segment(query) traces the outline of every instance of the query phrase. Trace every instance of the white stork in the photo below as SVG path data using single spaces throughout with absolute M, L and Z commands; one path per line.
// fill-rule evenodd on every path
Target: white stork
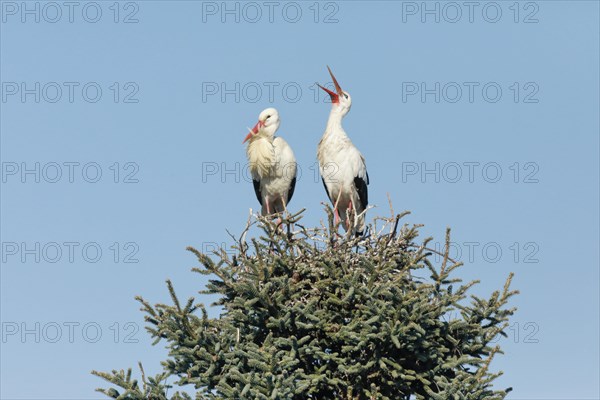
M 283 212 L 286 208 L 293 195 L 296 182 L 297 163 L 293 151 L 284 139 L 274 136 L 280 125 L 279 115 L 275 108 L 268 108 L 260 113 L 258 122 L 245 138 L 243 142 L 249 141 L 247 148 L 247 154 L 255 192 L 258 200 L 262 207 L 262 215 L 268 215 Z
M 335 86 L 336 93 L 320 85 L 319 86 L 330 95 L 332 106 L 326 128 L 318 146 L 317 153 L 323 184 L 328 196 L 334 207 L 336 223 L 341 219 L 345 230 L 352 229 L 358 235 L 363 233 L 365 225 L 365 217 L 363 212 L 368 204 L 368 189 L 369 179 L 364 158 L 348 137 L 342 126 L 342 119 L 349 111 L 351 107 L 351 98 L 348 92 L 342 90 L 328 66 L 329 72 Z M 347 216 L 350 209 L 357 218 L 356 224 L 352 223 Z

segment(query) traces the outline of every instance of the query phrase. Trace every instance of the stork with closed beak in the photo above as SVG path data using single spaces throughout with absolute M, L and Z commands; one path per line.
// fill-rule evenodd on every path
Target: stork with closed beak
M 245 138 L 243 143 L 248 141 L 247 150 L 247 155 L 256 196 L 262 207 L 262 215 L 268 215 L 283 212 L 291 199 L 295 189 L 297 168 L 296 160 L 293 151 L 284 139 L 274 136 L 280 125 L 279 115 L 275 108 L 268 108 L 260 113 L 258 122 Z
M 368 206 L 368 189 L 369 179 L 364 158 L 348 137 L 342 126 L 342 119 L 349 111 L 351 107 L 351 98 L 348 92 L 343 91 L 329 67 L 327 67 L 333 81 L 336 91 L 334 92 L 320 85 L 319 86 L 330 95 L 332 106 L 325 131 L 318 145 L 317 153 L 323 184 L 334 209 L 336 223 L 341 220 L 346 231 L 353 229 L 355 234 L 361 235 L 365 227 L 365 216 L 363 212 Z M 350 210 L 356 218 L 355 222 L 349 220 L 349 215 Z

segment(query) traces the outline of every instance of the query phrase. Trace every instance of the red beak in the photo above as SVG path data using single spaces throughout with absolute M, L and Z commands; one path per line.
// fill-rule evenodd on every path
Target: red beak
M 339 103 L 339 96 L 343 96 L 343 91 L 332 72 L 328 65 L 327 67 L 334 84 L 337 94 L 332 91 L 320 85 L 318 86 L 320 87 L 330 95 L 332 103 Z
M 249 140 L 252 136 L 258 133 L 259 129 L 265 125 L 263 121 L 258 121 L 257 124 L 256 124 L 245 138 L 242 143 L 244 143 Z
M 334 103 L 339 103 L 339 95 L 325 87 L 318 84 L 317 84 L 318 86 L 329 94 L 331 98 L 331 102 Z

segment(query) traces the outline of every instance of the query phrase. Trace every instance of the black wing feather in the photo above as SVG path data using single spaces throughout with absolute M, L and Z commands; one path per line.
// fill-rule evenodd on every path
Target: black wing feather
M 260 181 L 256 180 L 253 179 L 253 185 L 256 196 L 261 206 L 262 206 L 262 198 L 261 194 Z
M 368 204 L 368 190 L 367 186 L 369 182 L 369 177 L 367 172 L 366 181 L 360 177 L 358 177 L 358 176 L 354 178 L 354 184 L 359 196 L 360 201 L 362 210 L 366 209 L 366 208 Z
M 296 177 L 294 176 L 290 184 L 290 185 L 287 196 L 287 204 L 289 204 L 291 200 L 294 193 L 295 188 L 296 184 Z
M 329 199 L 333 204 L 333 201 L 326 184 L 324 179 L 322 176 L 322 182 Z

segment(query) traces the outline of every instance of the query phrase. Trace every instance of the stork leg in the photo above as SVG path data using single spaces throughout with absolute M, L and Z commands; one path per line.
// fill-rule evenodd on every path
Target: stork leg
M 265 196 L 265 201 L 264 199 L 266 206 L 267 210 L 267 214 L 270 215 L 271 213 L 269 205 L 269 200 L 268 196 Z
M 334 219 L 334 223 L 336 224 L 340 221 L 340 217 L 338 211 L 338 204 L 340 200 L 342 192 L 342 190 L 340 190 L 336 201 L 334 205 L 334 214 L 335 218 Z
M 334 208 L 334 224 L 336 224 L 337 225 L 340 219 L 339 214 L 337 208 Z
M 283 207 L 285 215 L 289 217 L 289 213 L 286 206 L 286 201 L 284 197 L 282 197 L 281 200 Z M 287 230 L 288 238 L 289 239 L 293 238 L 292 237 L 292 233 L 291 233 L 293 226 L 293 224 L 289 224 L 289 222 L 287 226 L 288 232 Z M 281 221 L 281 225 L 283 223 L 282 219 Z
M 269 220 L 272 221 L 272 217 L 270 205 L 269 196 L 267 196 L 269 195 L 265 196 L 265 203 L 267 211 L 267 215 L 269 216 Z M 272 243 L 270 243 L 269 248 L 269 254 L 273 254 L 274 252 L 274 244 Z
M 288 214 L 284 198 L 282 197 L 280 197 L 281 202 L 283 207 L 283 212 L 281 213 Z M 282 226 L 283 222 L 281 215 L 278 218 L 278 226 Z
M 350 219 L 351 211 L 354 211 L 352 214 L 356 214 L 354 209 L 352 200 L 350 200 L 349 203 L 347 210 L 347 214 L 346 225 L 347 230 L 349 230 L 350 226 Z
M 286 206 L 286 199 L 285 201 L 284 197 L 281 197 L 281 202 L 283 206 L 283 209 L 286 214 L 289 214 Z

